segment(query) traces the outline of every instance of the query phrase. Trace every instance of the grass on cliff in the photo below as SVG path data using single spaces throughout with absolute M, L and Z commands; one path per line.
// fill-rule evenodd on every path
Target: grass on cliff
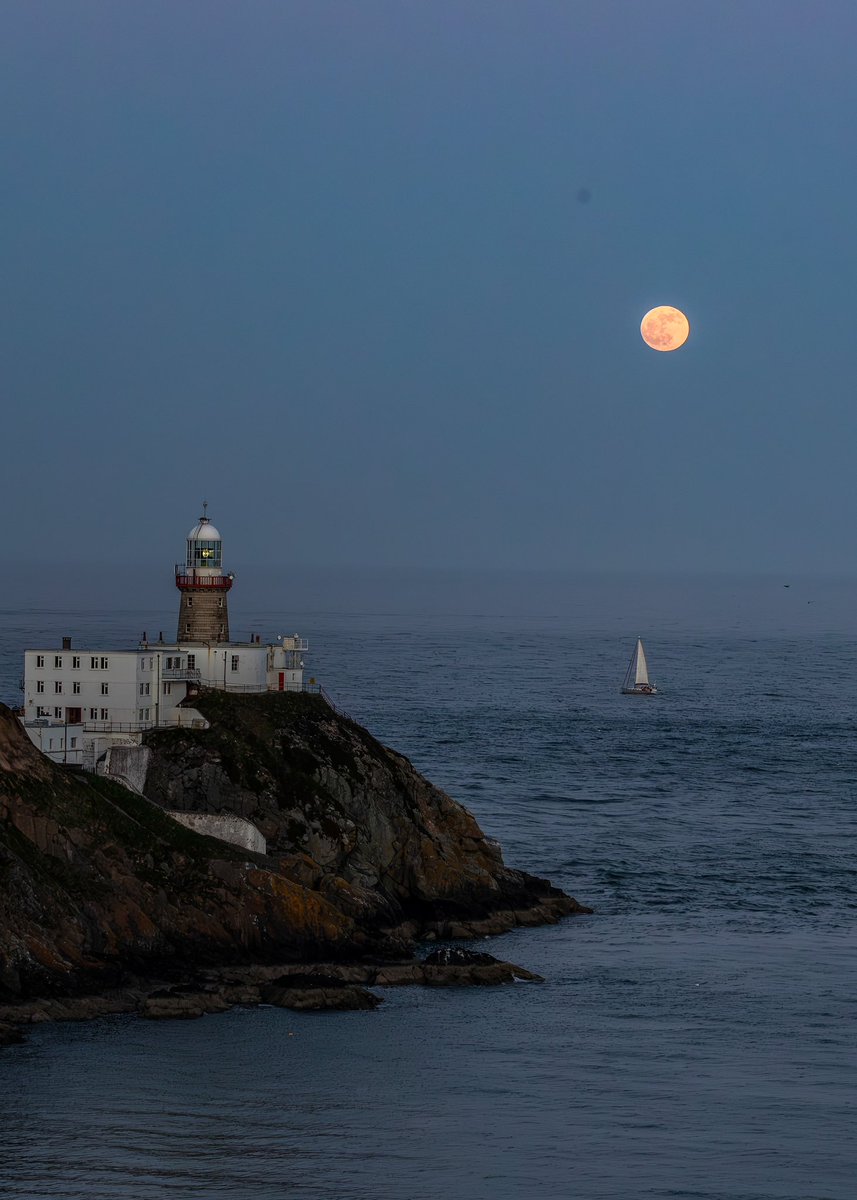
M 57 767 L 48 781 L 20 776 L 0 781 L 0 785 L 10 792 L 53 828 L 57 839 L 70 845 L 71 860 L 41 849 L 7 821 L 0 828 L 0 836 L 14 856 L 21 860 L 35 875 L 72 893 L 96 898 L 108 888 L 88 864 L 93 847 L 109 854 L 111 845 L 134 864 L 135 873 L 155 887 L 174 887 L 179 864 L 183 883 L 204 878 L 211 860 L 246 862 L 248 854 L 238 848 L 197 833 L 173 820 L 158 806 L 106 778 L 94 775 L 67 774 Z
M 343 774 L 356 777 L 359 772 L 355 751 L 359 744 L 377 754 L 384 751 L 363 728 L 337 714 L 320 695 L 305 693 L 234 694 L 203 690 L 195 705 L 211 724 L 207 730 L 176 728 L 154 730 L 146 735 L 146 744 L 172 760 L 179 759 L 191 745 L 213 751 L 232 783 L 260 795 L 272 786 L 304 803 L 329 800 L 317 777 L 318 768 L 327 762 Z

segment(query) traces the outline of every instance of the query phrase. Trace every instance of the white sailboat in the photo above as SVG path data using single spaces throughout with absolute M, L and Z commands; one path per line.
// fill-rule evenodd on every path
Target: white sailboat
M 657 694 L 657 690 L 649 681 L 647 661 L 642 641 L 638 638 L 621 690 L 623 695 L 652 695 Z

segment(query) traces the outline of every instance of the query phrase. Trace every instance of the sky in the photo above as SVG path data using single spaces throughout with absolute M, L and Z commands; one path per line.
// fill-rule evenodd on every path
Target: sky
M 181 0 L 5 0 L 0 13 L 0 472 L 5 498 L 0 550 L 5 564 L 127 564 L 170 571 L 204 499 L 224 538 L 226 564 L 264 567 L 818 572 L 851 575 L 857 565 L 855 327 L 857 272 L 857 74 L 853 69 L 857 6 L 785 0 L 586 0 Z M 655 353 L 640 340 L 640 317 L 658 303 L 680 306 L 691 322 L 690 341 L 676 353 Z

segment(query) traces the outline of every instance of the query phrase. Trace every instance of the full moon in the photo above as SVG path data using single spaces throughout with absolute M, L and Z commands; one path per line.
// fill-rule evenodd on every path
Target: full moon
M 658 351 L 670 351 L 680 348 L 689 337 L 689 323 L 685 315 L 673 306 L 659 306 L 646 313 L 641 322 L 641 336 L 648 346 Z

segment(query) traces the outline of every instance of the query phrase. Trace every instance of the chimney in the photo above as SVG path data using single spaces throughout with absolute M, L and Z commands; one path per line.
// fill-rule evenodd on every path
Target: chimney
M 67 651 L 72 649 L 72 637 L 62 637 L 62 649 Z

